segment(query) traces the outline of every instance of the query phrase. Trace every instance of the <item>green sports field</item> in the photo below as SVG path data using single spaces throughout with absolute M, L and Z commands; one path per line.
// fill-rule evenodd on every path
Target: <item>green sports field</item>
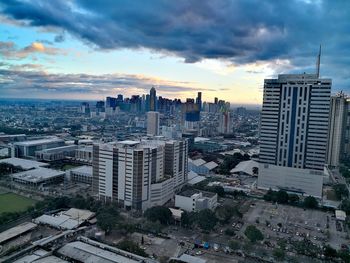
M 6 212 L 18 212 L 23 211 L 25 210 L 36 202 L 35 200 L 12 193 L 3 193 L 5 194 L 0 194 L 0 214 Z

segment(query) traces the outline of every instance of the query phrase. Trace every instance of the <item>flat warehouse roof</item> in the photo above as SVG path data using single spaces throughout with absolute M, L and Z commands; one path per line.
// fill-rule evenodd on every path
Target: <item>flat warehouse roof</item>
M 60 142 L 64 142 L 64 140 L 57 138 L 46 138 L 48 139 L 31 140 L 24 141 L 22 142 L 18 142 L 14 143 L 14 145 L 21 146 L 32 146 L 44 144 L 51 143 Z
M 26 222 L 24 223 L 23 223 L 14 227 L 0 233 L 0 244 L 19 235 L 31 230 L 37 227 L 37 224 L 35 224 L 30 222 Z
M 60 254 L 81 262 L 88 262 L 111 263 L 135 263 L 142 262 L 141 260 L 137 260 L 105 250 L 95 246 L 78 241 L 77 241 L 66 244 L 58 250 Z
M 22 169 L 27 170 L 40 167 L 44 167 L 49 166 L 49 164 L 41 162 L 39 162 L 31 160 L 24 159 L 12 157 L 10 158 L 2 159 L 1 158 L 0 163 L 7 163 L 16 166 L 20 166 Z
M 13 177 L 12 178 L 21 180 L 34 183 L 38 183 L 56 177 L 65 175 L 65 172 L 46 168 L 45 168 L 40 167 L 35 169 L 17 173 L 10 175 Z

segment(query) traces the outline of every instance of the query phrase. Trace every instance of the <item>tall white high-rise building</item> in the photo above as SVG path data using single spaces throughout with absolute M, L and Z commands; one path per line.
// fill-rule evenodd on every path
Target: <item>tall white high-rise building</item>
M 227 134 L 232 133 L 232 127 L 231 122 L 230 113 L 227 109 L 227 111 L 221 112 L 219 118 L 219 124 L 218 131 L 223 134 Z
M 147 112 L 147 135 L 150 136 L 155 136 L 159 135 L 160 120 L 159 113 L 159 112 L 154 111 L 151 111 Z
M 93 150 L 93 192 L 97 195 L 100 200 L 111 201 L 116 201 L 125 207 L 134 209 L 143 210 L 156 205 L 162 205 L 174 197 L 175 190 L 181 188 L 187 180 L 187 172 L 188 144 L 187 140 L 167 140 L 159 139 L 157 140 L 125 141 L 103 144 L 95 144 Z
M 261 138 L 260 149 L 260 162 L 258 186 L 262 188 L 283 189 L 309 195 L 321 197 L 324 169 L 326 161 L 327 144 L 328 136 L 329 108 L 331 85 L 331 79 L 320 79 L 317 74 L 280 74 L 277 79 L 265 79 L 264 84 L 263 109 L 262 107 L 260 134 Z
M 330 104 L 330 115 L 329 132 L 329 136 L 327 156 L 327 164 L 331 167 L 338 167 L 340 159 L 345 149 L 344 149 L 346 144 L 345 139 L 346 131 L 345 131 L 347 119 L 348 111 L 348 103 L 347 99 L 343 93 L 331 97 Z

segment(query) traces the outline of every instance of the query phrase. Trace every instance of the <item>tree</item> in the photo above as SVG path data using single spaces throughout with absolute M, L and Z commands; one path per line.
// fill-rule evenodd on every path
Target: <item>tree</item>
M 123 240 L 117 244 L 117 248 L 124 250 L 128 252 L 133 253 L 140 256 L 144 257 L 148 257 L 148 255 L 144 250 L 140 248 L 138 244 L 130 240 Z
M 119 212 L 115 206 L 114 204 L 109 204 L 111 205 L 104 206 L 100 208 L 97 212 L 97 217 L 96 215 L 97 221 L 97 225 L 108 234 L 108 233 L 116 227 L 120 219 Z
M 265 201 L 274 201 L 272 202 L 276 201 L 275 198 L 275 192 L 270 188 L 264 196 L 265 197 L 263 197 Z
M 85 198 L 80 195 L 76 195 L 78 196 L 73 197 L 70 202 L 70 205 L 73 207 L 80 209 L 89 209 L 87 200 L 85 200 Z
M 258 167 L 253 167 L 252 170 L 253 175 L 258 175 L 259 169 Z
M 235 235 L 235 231 L 233 229 L 229 228 L 227 228 L 224 233 L 226 234 L 224 235 L 230 236 L 234 236 Z
M 232 240 L 230 241 L 229 242 L 229 246 L 232 250 L 236 250 L 240 249 L 240 243 L 236 241 Z
M 324 248 L 324 256 L 329 259 L 334 258 L 338 257 L 337 256 L 337 251 L 335 249 L 328 245 L 327 244 Z
M 230 174 L 230 170 L 234 168 L 236 165 L 242 161 L 245 161 L 250 159 L 249 155 L 245 154 L 246 155 L 243 155 L 239 153 L 236 153 L 232 155 L 225 155 L 223 163 L 219 165 L 218 172 L 221 174 Z
M 254 243 L 254 242 L 263 240 L 264 238 L 262 232 L 253 225 L 248 225 L 244 233 L 249 240 Z
M 289 194 L 289 198 L 288 199 L 289 203 L 294 205 L 298 204 L 300 199 L 298 195 L 296 194 Z
M 221 186 L 213 186 L 211 187 L 207 187 L 206 190 L 212 192 L 216 193 L 218 196 L 223 197 L 225 196 L 225 191 L 223 187 Z
M 337 198 L 340 200 L 344 198 L 346 198 L 350 195 L 349 194 L 348 190 L 345 184 L 335 184 L 334 186 L 333 184 L 333 189 Z
M 166 225 L 171 223 L 172 221 L 172 214 L 169 208 L 160 206 L 156 206 L 151 208 L 150 208 L 145 211 L 144 216 L 150 221 L 159 221 L 161 224 Z
M 186 228 L 192 226 L 192 225 L 194 222 L 195 221 L 193 213 L 189 213 L 185 211 L 181 214 L 181 226 Z
M 97 215 L 97 225 L 108 234 L 116 225 L 118 223 L 118 219 L 114 216 L 112 214 L 106 213 L 101 213 Z
M 304 207 L 307 208 L 311 208 L 309 209 L 316 208 L 318 207 L 318 202 L 315 197 L 311 196 L 309 196 L 305 198 L 303 204 Z
M 227 205 L 223 205 L 225 206 L 219 207 L 216 210 L 216 215 L 219 220 L 223 223 L 225 224 L 229 222 L 229 220 L 234 216 L 238 216 L 236 217 L 242 218 L 243 215 L 242 214 L 238 209 L 238 208 L 233 206 Z
M 289 197 L 287 192 L 282 190 L 279 190 L 276 195 L 277 201 L 277 202 L 281 204 L 285 204 L 289 202 L 288 201 Z
M 197 217 L 196 221 L 199 227 L 203 230 L 208 230 L 206 231 L 212 230 L 215 226 L 217 222 L 217 219 L 214 212 L 209 209 L 205 209 L 203 210 L 202 210 L 197 213 Z
M 139 228 L 143 230 L 144 231 L 152 233 L 157 235 L 158 234 L 162 232 L 163 226 L 159 221 L 152 222 L 152 221 L 145 220 L 140 226 L 139 224 Z
M 349 251 L 340 250 L 339 252 L 338 250 L 338 257 L 342 259 L 342 262 L 350 262 L 350 255 Z
M 285 257 L 285 254 L 284 250 L 283 250 L 279 248 L 275 248 L 277 249 L 274 249 L 273 254 L 274 258 L 278 261 L 283 261 Z
M 340 209 L 344 210 L 348 216 L 349 214 L 350 216 L 350 199 L 346 199 L 342 201 L 340 207 Z

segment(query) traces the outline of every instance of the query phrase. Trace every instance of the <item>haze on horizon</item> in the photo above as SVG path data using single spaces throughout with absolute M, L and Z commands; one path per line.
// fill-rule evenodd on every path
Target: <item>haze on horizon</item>
M 173 98 L 195 97 L 197 91 L 202 91 L 204 100 L 211 101 L 215 96 L 237 104 L 261 104 L 263 80 L 284 73 L 314 73 L 318 46 L 322 43 L 321 76 L 333 79 L 333 93 L 342 90 L 349 93 L 350 85 L 350 36 L 349 1 L 295 0 L 291 1 L 225 0 L 189 1 L 121 1 L 103 0 L 99 1 L 77 0 L 66 1 L 24 0 L 0 1 L 0 98 L 98 99 L 121 93 L 127 96 L 147 93 L 152 86 L 156 87 L 158 95 Z

